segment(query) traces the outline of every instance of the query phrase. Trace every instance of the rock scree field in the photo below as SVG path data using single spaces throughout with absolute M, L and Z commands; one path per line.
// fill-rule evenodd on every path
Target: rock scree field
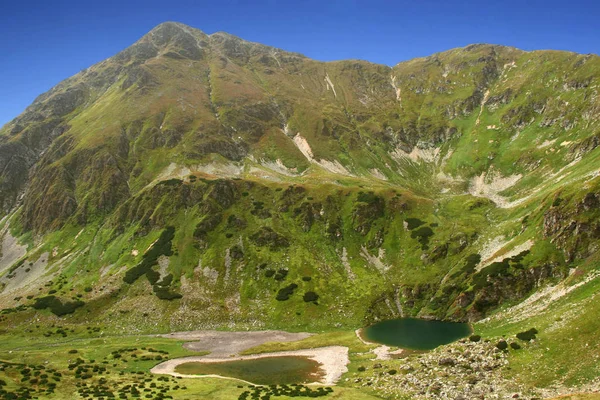
M 388 66 L 357 60 L 323 62 L 219 32 L 210 35 L 182 23 L 163 22 L 125 50 L 72 76 L 37 98 L 23 113 L 0 129 L 0 399 L 259 399 L 324 397 L 332 399 L 595 399 L 600 387 L 600 57 L 561 51 L 526 51 L 499 45 L 475 44 Z M 372 343 L 356 333 L 379 322 L 406 319 L 468 323 L 472 330 L 430 350 L 405 349 L 393 343 Z M 192 361 L 245 366 L 249 359 L 271 366 L 272 357 L 302 357 L 315 379 L 262 385 L 221 369 L 220 373 L 180 374 L 176 366 Z

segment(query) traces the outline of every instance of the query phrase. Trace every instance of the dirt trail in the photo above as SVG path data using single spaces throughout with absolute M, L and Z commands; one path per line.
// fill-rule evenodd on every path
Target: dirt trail
M 158 336 L 162 337 L 190 341 L 184 344 L 184 348 L 197 352 L 210 351 L 210 358 L 224 358 L 239 355 L 239 353 L 250 348 L 255 347 L 268 342 L 292 342 L 302 340 L 313 335 L 309 333 L 292 333 L 281 331 L 271 330 L 261 331 L 233 332 L 208 330 L 203 331 L 177 332 Z

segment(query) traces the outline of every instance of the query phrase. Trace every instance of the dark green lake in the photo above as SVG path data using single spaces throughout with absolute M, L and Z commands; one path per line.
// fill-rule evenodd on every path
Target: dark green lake
M 181 364 L 175 368 L 175 372 L 190 375 L 217 375 L 240 379 L 256 384 L 263 385 L 292 384 L 290 383 L 307 383 L 319 381 L 323 373 L 318 362 L 305 357 L 289 356 L 282 356 L 280 357 L 269 357 L 247 360 L 237 360 L 205 363 L 199 362 L 193 362 Z
M 362 330 L 363 338 L 369 341 L 402 348 L 417 350 L 431 350 L 441 345 L 450 343 L 467 336 L 471 333 L 471 327 L 465 323 L 460 323 L 418 319 L 412 318 L 402 318 L 377 323 Z

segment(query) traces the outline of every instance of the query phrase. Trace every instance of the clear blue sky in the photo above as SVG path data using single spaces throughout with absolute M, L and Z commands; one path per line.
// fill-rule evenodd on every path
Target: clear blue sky
M 74 0 L 6 0 L 0 10 L 0 126 L 15 117 L 39 95 L 67 77 L 126 48 L 156 25 L 167 20 L 181 22 L 208 32 L 225 31 L 248 40 L 302 53 L 317 60 L 360 59 L 391 65 L 404 60 L 474 43 L 491 43 L 509 45 L 527 50 L 542 49 L 556 49 L 600 54 L 600 0 L 507 0 L 503 1 L 471 0 L 400 0 L 394 1 L 372 0 L 357 1 L 319 0 L 270 1 L 192 0 L 96 1 Z

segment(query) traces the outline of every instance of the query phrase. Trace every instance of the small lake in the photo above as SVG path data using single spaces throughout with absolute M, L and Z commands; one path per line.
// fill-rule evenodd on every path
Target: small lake
M 319 363 L 306 357 L 292 356 L 280 356 L 278 357 L 267 357 L 254 359 L 225 361 L 221 362 L 191 362 L 178 365 L 175 369 L 175 372 L 188 375 L 217 375 L 239 379 L 260 385 L 269 385 L 318 382 L 324 374 Z
M 379 322 L 362 330 L 361 333 L 365 340 L 391 346 L 415 350 L 431 350 L 441 345 L 450 343 L 470 335 L 471 331 L 470 325 L 465 323 L 448 322 L 432 320 L 427 320 L 410 318 L 397 319 Z

